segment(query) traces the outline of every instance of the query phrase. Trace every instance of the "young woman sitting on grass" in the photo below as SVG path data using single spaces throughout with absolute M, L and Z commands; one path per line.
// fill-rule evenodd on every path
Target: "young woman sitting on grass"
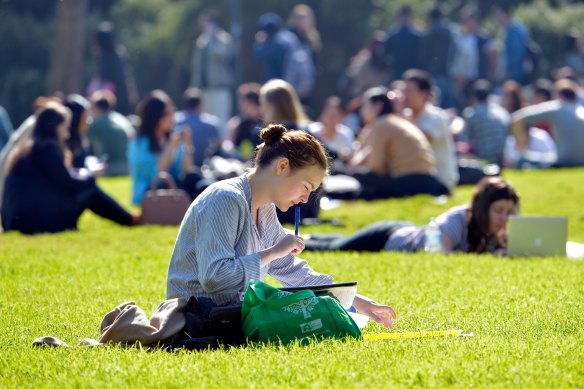
M 132 184 L 132 202 L 136 205 L 142 204 L 145 195 L 161 172 L 169 173 L 178 187 L 186 191 L 193 199 L 213 180 L 204 178 L 193 164 L 194 152 L 191 134 L 192 129 L 186 127 L 176 131 L 174 117 L 175 106 L 171 98 L 163 90 L 154 90 L 147 94 L 138 105 L 137 111 L 141 121 L 135 138 L 128 143 L 128 161 Z
M 317 273 L 304 261 L 295 257 L 304 250 L 304 243 L 301 237 L 286 233 L 277 218 L 276 208 L 285 211 L 294 206 L 307 201 L 311 192 L 318 188 L 329 168 L 327 155 L 321 143 L 305 131 L 288 131 L 283 125 L 271 125 L 260 132 L 260 139 L 264 142 L 256 147 L 255 168 L 238 177 L 214 183 L 195 199 L 182 222 L 171 258 L 167 283 L 167 298 L 186 297 L 209 297 L 218 305 L 230 305 L 241 301 L 248 283 L 252 279 L 263 279 L 270 274 L 286 287 L 330 284 L 333 277 Z M 390 328 L 395 315 L 393 309 L 357 294 L 353 304 L 357 310 Z
M 66 146 L 66 142 L 69 137 L 69 123 L 72 115 L 67 108 L 58 103 L 49 103 L 40 109 L 32 133 L 32 139 L 25 141 L 9 155 L 8 160 L 2 211 L 2 226 L 6 231 L 15 230 L 28 234 L 65 231 L 77 228 L 78 219 L 85 209 L 89 209 L 98 215 L 122 225 L 138 225 L 139 217 L 128 212 L 97 186 L 94 174 L 90 171 L 71 168 L 71 153 Z
M 507 234 L 506 230 L 509 216 L 516 214 L 519 208 L 519 196 L 511 185 L 500 177 L 486 177 L 479 182 L 472 198 L 470 206 L 455 206 L 439 216 L 435 220 L 441 232 L 442 248 L 443 253 L 461 252 L 474 253 L 496 253 L 505 254 L 507 245 Z M 416 252 L 424 249 L 424 243 L 425 227 L 402 221 L 381 221 L 373 224 L 349 236 L 344 236 L 336 234 L 313 234 L 305 242 L 306 250 L 321 251 L 378 251 L 382 250 Z

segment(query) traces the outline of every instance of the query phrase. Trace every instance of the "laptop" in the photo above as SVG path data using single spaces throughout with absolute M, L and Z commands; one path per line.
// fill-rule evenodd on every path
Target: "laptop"
M 537 257 L 552 256 L 566 256 L 567 230 L 567 218 L 560 216 L 511 216 L 509 220 L 508 237 L 508 245 L 507 252 L 509 257 L 524 257 L 533 256 Z

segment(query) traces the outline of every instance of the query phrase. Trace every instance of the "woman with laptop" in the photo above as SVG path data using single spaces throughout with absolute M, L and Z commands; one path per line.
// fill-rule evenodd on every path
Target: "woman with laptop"
M 507 224 L 510 216 L 516 214 L 519 208 L 519 196 L 511 184 L 500 177 L 485 177 L 478 184 L 470 204 L 454 207 L 437 217 L 434 221 L 441 233 L 442 253 L 462 252 L 473 253 L 493 253 L 506 254 L 507 242 Z M 383 250 L 415 252 L 423 250 L 425 244 L 426 226 L 416 226 L 409 222 L 397 221 L 381 221 L 373 224 L 351 235 L 345 236 L 334 234 L 314 234 L 305 240 L 306 250 L 321 251 L 379 251 Z
M 304 250 L 304 241 L 300 236 L 287 234 L 277 219 L 276 208 L 284 211 L 300 203 L 305 203 L 313 191 L 319 187 L 328 169 L 329 160 L 322 144 L 311 135 L 303 131 L 288 131 L 283 125 L 271 125 L 259 132 L 262 142 L 256 149 L 255 168 L 238 177 L 214 183 L 198 196 L 188 210 L 181 225 L 172 255 L 167 278 L 167 298 L 186 297 L 209 297 L 218 305 L 239 304 L 250 279 L 263 279 L 270 274 L 286 287 L 331 284 L 332 277 L 318 273 L 311 269 L 305 261 L 295 258 Z M 353 305 L 357 310 L 389 328 L 396 316 L 392 308 L 356 294 Z

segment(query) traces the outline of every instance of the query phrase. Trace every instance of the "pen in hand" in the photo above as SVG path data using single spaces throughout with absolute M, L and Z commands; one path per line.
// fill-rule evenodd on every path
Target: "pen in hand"
M 295 208 L 295 236 L 298 236 L 299 232 L 300 213 L 300 209 L 297 205 Z

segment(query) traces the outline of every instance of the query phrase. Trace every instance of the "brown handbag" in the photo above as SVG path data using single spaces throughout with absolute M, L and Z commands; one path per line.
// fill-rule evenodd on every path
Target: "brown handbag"
M 152 182 L 151 187 L 146 193 L 142 205 L 142 209 L 141 224 L 172 225 L 180 225 L 184 216 L 190 205 L 191 201 L 189 195 L 183 189 L 178 189 L 175 182 L 169 174 L 165 172 L 161 172 L 156 179 Z M 168 189 L 157 189 L 158 181 L 164 181 Z

